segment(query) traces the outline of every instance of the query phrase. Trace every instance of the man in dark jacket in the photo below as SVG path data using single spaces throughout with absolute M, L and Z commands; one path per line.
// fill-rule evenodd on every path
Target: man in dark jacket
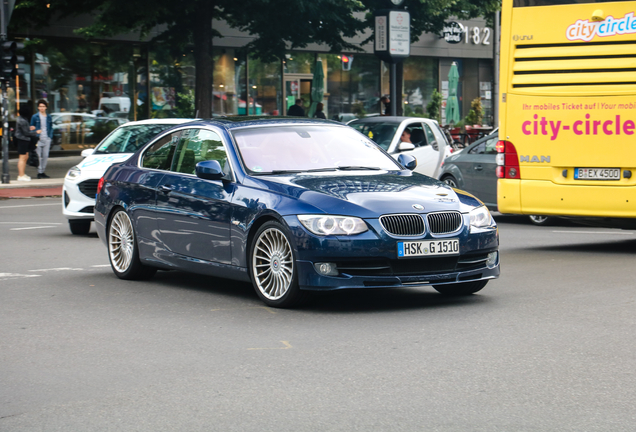
M 296 99 L 295 104 L 289 107 L 287 114 L 287 116 L 303 117 L 305 116 L 305 112 L 303 107 L 303 103 L 304 103 L 303 99 L 299 98 L 300 99 Z

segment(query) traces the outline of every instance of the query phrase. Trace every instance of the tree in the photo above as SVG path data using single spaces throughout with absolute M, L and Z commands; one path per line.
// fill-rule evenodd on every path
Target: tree
M 212 63 L 212 37 L 221 35 L 212 29 L 212 19 L 224 20 L 234 27 L 255 37 L 246 47 L 247 52 L 263 60 L 281 59 L 287 51 L 305 47 L 312 43 L 325 44 L 334 52 L 346 50 L 360 50 L 358 45 L 351 43 L 351 39 L 374 26 L 373 12 L 362 13 L 386 7 L 387 0 L 194 0 L 184 2 L 169 0 L 35 0 L 21 0 L 16 6 L 11 23 L 10 32 L 25 26 L 46 26 L 53 18 L 90 14 L 95 21 L 75 32 L 89 39 L 102 38 L 138 31 L 141 39 L 148 38 L 153 30 L 162 32 L 151 40 L 179 47 L 193 46 L 196 70 L 195 107 L 201 117 L 211 117 L 213 68 Z M 416 41 L 423 32 L 440 33 L 445 20 L 451 16 L 469 18 L 490 14 L 500 7 L 500 0 L 406 0 L 406 7 L 411 14 L 412 40 Z

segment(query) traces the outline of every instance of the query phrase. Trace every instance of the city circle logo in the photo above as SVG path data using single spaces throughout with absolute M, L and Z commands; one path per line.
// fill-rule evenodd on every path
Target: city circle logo
M 613 16 L 607 16 L 603 21 L 578 20 L 567 28 L 566 33 L 567 39 L 571 41 L 580 40 L 588 42 L 592 40 L 595 36 L 602 37 L 636 33 L 636 20 L 634 17 L 634 12 L 629 12 L 624 17 L 615 19 Z

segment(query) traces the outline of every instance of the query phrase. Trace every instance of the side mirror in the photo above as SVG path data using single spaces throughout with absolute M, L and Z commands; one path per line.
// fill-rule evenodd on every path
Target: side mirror
M 405 154 L 401 154 L 397 159 L 399 163 L 411 171 L 415 169 L 417 165 L 417 160 L 414 156 Z
M 223 179 L 225 175 L 220 164 L 217 160 L 208 160 L 197 163 L 195 168 L 196 176 L 203 179 L 212 180 L 219 180 Z
M 86 149 L 82 151 L 81 154 L 82 157 L 85 158 L 93 154 L 94 153 L 94 149 Z
M 398 147 L 398 151 L 402 152 L 403 151 L 408 151 L 413 150 L 415 149 L 415 145 L 412 143 L 401 142 Z

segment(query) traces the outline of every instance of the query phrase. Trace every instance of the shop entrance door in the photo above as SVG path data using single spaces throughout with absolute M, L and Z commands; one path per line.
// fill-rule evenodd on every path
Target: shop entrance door
M 284 74 L 284 90 L 283 101 L 284 99 L 283 115 L 286 115 L 290 106 L 294 105 L 296 99 L 301 98 L 304 100 L 303 107 L 306 113 L 308 112 L 311 101 L 311 92 L 312 74 Z

